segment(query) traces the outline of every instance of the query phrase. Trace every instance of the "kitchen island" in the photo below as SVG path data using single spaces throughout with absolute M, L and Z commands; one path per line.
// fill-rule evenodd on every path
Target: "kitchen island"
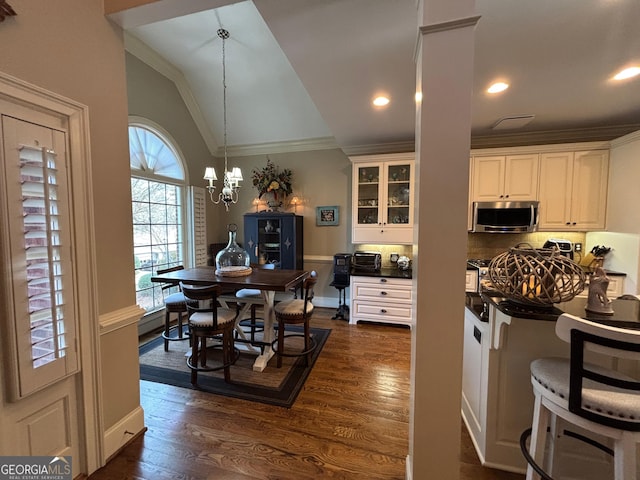
M 462 402 L 462 416 L 482 464 L 494 468 L 523 473 L 527 468 L 519 446 L 519 437 L 524 430 L 531 426 L 534 400 L 530 378 L 529 365 L 533 359 L 550 356 L 569 357 L 569 345 L 556 337 L 555 321 L 559 315 L 565 312 L 595 321 L 607 322 L 629 328 L 640 328 L 640 301 L 633 299 L 617 299 L 613 301 L 614 316 L 586 315 L 586 298 L 580 297 L 544 310 L 519 307 L 503 298 L 483 295 L 484 303 L 468 301 L 465 309 Z M 561 465 L 571 465 L 572 473 L 557 478 L 579 478 L 587 480 L 608 478 L 610 467 L 610 457 L 575 440 L 562 449 Z M 637 363 L 621 365 L 622 369 L 637 377 L 640 372 L 640 367 Z M 601 362 L 595 357 L 589 361 Z

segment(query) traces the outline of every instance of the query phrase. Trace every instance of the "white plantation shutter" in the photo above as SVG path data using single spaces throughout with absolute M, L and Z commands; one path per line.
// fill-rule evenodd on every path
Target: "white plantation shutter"
M 17 397 L 25 396 L 76 371 L 77 367 L 77 354 L 75 346 L 74 288 L 71 255 L 71 237 L 66 160 L 66 141 L 64 133 L 3 116 L 3 128 L 7 217 L 2 223 L 9 233 L 14 318 L 10 329 L 15 333 Z
M 191 202 L 193 229 L 193 254 L 194 266 L 206 266 L 208 261 L 207 254 L 206 231 L 206 197 L 204 188 L 191 186 Z

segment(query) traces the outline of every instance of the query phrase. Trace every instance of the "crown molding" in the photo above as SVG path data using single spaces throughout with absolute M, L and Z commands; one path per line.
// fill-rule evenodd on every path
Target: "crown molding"
M 301 140 L 241 145 L 233 145 L 227 146 L 227 157 L 239 157 L 257 155 L 300 152 L 307 151 L 336 149 L 340 148 L 333 137 L 319 137 L 309 139 Z M 219 147 L 216 152 L 216 156 L 222 158 L 224 155 L 224 147 Z
M 348 156 L 366 155 L 375 154 L 395 153 L 414 152 L 415 150 L 415 141 L 394 142 L 379 144 L 372 144 L 355 146 L 345 147 L 342 148 L 343 152 Z
M 176 68 L 154 50 L 136 37 L 124 31 L 125 49 L 127 51 L 174 83 L 199 132 L 212 155 L 217 151 L 219 147 L 213 136 L 209 127 L 182 72 Z
M 628 134 L 636 130 L 640 129 L 640 125 L 624 125 L 620 126 L 595 127 L 580 129 L 555 130 L 551 131 L 527 132 L 499 135 L 477 136 L 472 136 L 471 141 L 471 149 L 498 147 L 505 147 L 559 143 L 575 143 L 595 141 L 610 141 Z
M 611 147 L 614 148 L 620 147 L 627 144 L 640 141 L 640 129 L 621 137 L 615 139 L 610 142 Z

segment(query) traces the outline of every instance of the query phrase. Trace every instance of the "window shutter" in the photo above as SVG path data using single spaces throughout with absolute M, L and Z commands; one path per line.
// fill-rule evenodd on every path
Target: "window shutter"
M 208 261 L 207 254 L 206 231 L 206 197 L 204 188 L 192 186 L 191 191 L 192 218 L 193 224 L 193 256 L 195 266 L 206 266 Z
M 14 315 L 9 328 L 15 335 L 14 351 L 17 364 L 14 372 L 16 397 L 23 397 L 76 371 L 78 362 L 75 341 L 74 283 L 71 256 L 71 238 L 66 160 L 66 142 L 65 133 L 3 116 L 3 128 L 7 216 L 2 223 L 9 233 L 10 267 Z

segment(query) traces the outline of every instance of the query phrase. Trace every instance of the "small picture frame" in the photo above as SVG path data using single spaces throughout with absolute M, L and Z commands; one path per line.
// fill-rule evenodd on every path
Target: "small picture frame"
M 339 225 L 339 206 L 320 206 L 316 208 L 316 226 L 335 226 Z

